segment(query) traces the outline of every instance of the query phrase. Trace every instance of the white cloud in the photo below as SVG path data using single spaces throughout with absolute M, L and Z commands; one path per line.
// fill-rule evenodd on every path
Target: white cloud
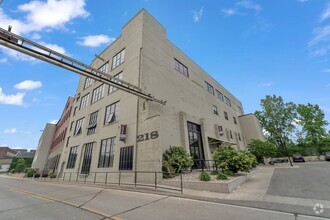
M 48 123 L 53 124 L 57 124 L 58 120 L 57 121 L 56 119 L 51 121 Z
M 6 134 L 15 134 L 17 132 L 16 128 L 11 128 L 9 129 L 5 129 L 3 132 Z
M 261 11 L 261 9 L 262 9 L 260 5 L 256 4 L 255 4 L 252 2 L 248 0 L 244 0 L 237 2 L 236 5 L 247 9 L 253 10 L 257 13 Z
M 17 105 L 23 105 L 23 99 L 25 95 L 25 93 L 20 93 L 20 92 L 14 95 L 6 95 L 2 92 L 2 88 L 0 86 L 0 104 Z
M 308 44 L 310 47 L 315 45 L 321 42 L 325 42 L 330 40 L 330 25 L 327 26 L 321 27 L 319 27 L 314 29 L 313 32 L 313 37 Z
M 258 87 L 263 88 L 267 87 L 271 87 L 272 85 L 273 84 L 269 82 L 267 83 L 263 83 L 258 85 Z
M 42 83 L 39 81 L 26 80 L 22 82 L 15 85 L 14 84 L 14 88 L 22 90 L 31 90 L 42 87 Z
M 204 10 L 202 6 L 201 9 L 198 11 L 192 11 L 193 13 L 193 19 L 195 23 L 199 22 L 202 16 L 203 16 Z
M 235 9 L 223 9 L 220 11 L 226 15 L 226 16 L 230 16 L 238 14 L 238 11 Z
M 323 47 L 316 49 L 313 48 L 310 54 L 312 57 L 318 57 L 326 55 L 330 49 L 329 47 L 324 47 L 322 48 Z
M 6 63 L 8 61 L 7 58 L 1 58 L 0 61 L 0 63 Z
M 89 47 L 98 47 L 103 44 L 108 44 L 112 43 L 115 39 L 116 38 L 105 36 L 107 35 L 91 35 L 83 37 L 82 36 L 82 41 L 78 41 L 78 44 Z
M 320 22 L 322 22 L 328 19 L 329 17 L 330 19 L 330 3 L 328 3 L 322 14 L 320 16 Z
M 32 39 L 37 40 L 41 39 L 41 35 L 37 33 L 33 33 L 31 36 Z
M 66 54 L 66 50 L 62 47 L 56 44 L 49 44 L 41 41 L 37 43 L 39 43 L 39 44 L 49 48 L 50 49 L 51 49 L 62 54 Z M 44 51 L 39 51 L 42 52 Z

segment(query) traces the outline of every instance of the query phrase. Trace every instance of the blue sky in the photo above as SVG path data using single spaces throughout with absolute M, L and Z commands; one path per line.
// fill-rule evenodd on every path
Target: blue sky
M 285 100 L 304 104 L 309 102 L 320 105 L 326 115 L 326 119 L 330 122 L 330 1 L 314 0 L 281 0 L 277 1 L 237 0 L 192 1 L 176 0 L 157 1 L 151 0 L 130 1 L 126 0 L 68 0 L 58 1 L 52 0 L 42 1 L 4 0 L 0 7 L 0 27 L 5 28 L 9 25 L 13 26 L 13 31 L 81 61 L 90 64 L 95 54 L 99 53 L 109 44 L 120 35 L 122 26 L 142 8 L 148 10 L 167 30 L 168 38 L 199 65 L 242 101 L 246 114 L 260 109 L 260 99 L 272 94 L 281 95 Z M 79 76 L 55 66 L 35 60 L 4 48 L 0 46 L 0 145 L 35 149 L 42 130 L 45 124 L 59 118 L 68 96 L 75 94 Z

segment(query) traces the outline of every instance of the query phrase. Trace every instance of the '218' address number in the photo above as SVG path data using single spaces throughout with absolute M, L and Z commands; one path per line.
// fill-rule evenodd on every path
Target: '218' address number
M 160 136 L 159 135 L 158 131 L 151 131 L 153 132 L 142 134 L 143 135 L 138 135 L 137 138 L 137 142 L 147 141 L 148 140 L 152 139 L 156 139 Z

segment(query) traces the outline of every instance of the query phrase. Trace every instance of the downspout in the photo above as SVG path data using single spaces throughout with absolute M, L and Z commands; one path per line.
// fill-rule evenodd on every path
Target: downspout
M 137 171 L 137 158 L 138 156 L 137 151 L 138 153 L 137 148 L 138 143 L 137 140 L 138 133 L 139 125 L 138 127 L 139 121 L 139 109 L 140 97 L 137 97 L 137 109 L 136 113 L 137 111 L 136 120 L 136 135 L 135 137 L 136 141 L 135 154 L 135 159 L 134 164 L 135 162 L 135 169 L 133 170 Z M 140 81 L 141 76 L 141 72 L 142 64 L 141 66 L 142 59 L 141 54 L 142 56 L 142 47 L 140 48 L 139 57 L 139 66 L 138 83 L 138 87 L 141 87 L 140 83 L 141 79 Z

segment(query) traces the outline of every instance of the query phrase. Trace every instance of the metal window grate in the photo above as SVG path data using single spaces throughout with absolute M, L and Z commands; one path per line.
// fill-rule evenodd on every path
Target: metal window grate
M 81 174 L 89 174 L 90 170 L 91 162 L 92 158 L 93 144 L 94 143 L 87 143 L 86 145 L 85 143 L 85 148 L 83 160 L 81 170 Z
M 133 168 L 133 146 L 128 146 L 130 147 L 122 147 L 120 150 L 120 157 L 119 166 L 119 170 L 132 170 Z

